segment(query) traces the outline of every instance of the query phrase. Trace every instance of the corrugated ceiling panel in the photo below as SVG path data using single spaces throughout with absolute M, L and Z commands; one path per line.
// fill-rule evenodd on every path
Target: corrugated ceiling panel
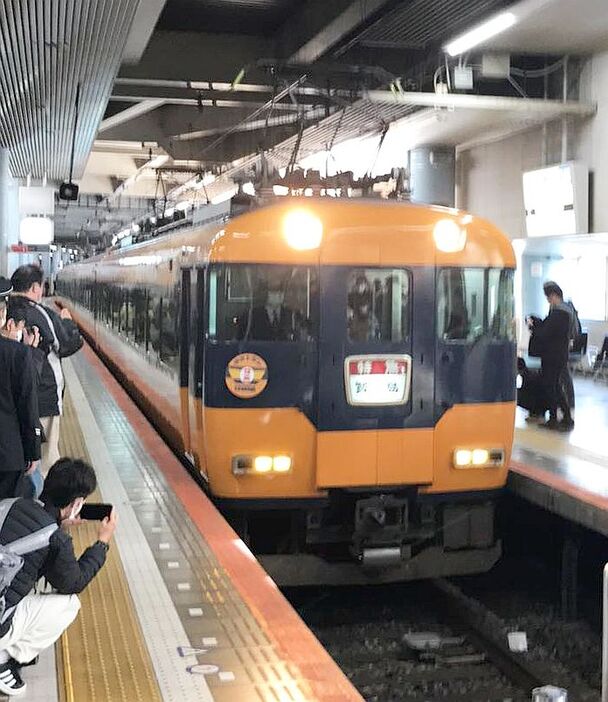
M 75 147 L 74 177 L 81 176 L 118 69 L 125 44 L 139 0 L 0 0 L 0 145 L 10 149 L 12 174 L 17 177 L 33 176 L 61 180 L 69 175 L 77 84 L 81 84 L 80 113 Z
M 507 0 L 413 0 L 409 2 L 402 2 L 392 11 L 372 25 L 357 38 L 359 42 L 369 45 L 389 46 L 393 45 L 405 48 L 422 48 L 445 41 L 454 35 L 478 21 L 483 20 L 486 15 L 507 4 Z

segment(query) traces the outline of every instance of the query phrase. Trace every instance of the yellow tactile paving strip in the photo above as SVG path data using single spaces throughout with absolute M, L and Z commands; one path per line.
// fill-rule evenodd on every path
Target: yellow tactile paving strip
M 58 644 L 58 658 L 60 687 L 59 695 L 61 702 L 161 702 L 162 698 L 155 678 L 150 658 L 139 625 L 119 555 L 115 548 L 110 548 L 105 566 L 80 596 L 82 608 L 76 622 L 65 632 Z M 72 405 L 66 392 L 64 412 L 61 425 L 60 455 L 88 460 L 85 443 Z M 96 540 L 97 528 L 95 522 L 75 527 L 72 532 L 76 554 L 80 553 Z M 100 495 L 91 496 L 91 501 L 100 501 Z

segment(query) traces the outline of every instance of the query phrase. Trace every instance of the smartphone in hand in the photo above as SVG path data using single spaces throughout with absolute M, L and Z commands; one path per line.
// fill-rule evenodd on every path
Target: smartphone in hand
M 110 516 L 113 506 L 112 504 L 96 503 L 84 503 L 78 516 L 84 520 L 102 521 L 106 518 Z

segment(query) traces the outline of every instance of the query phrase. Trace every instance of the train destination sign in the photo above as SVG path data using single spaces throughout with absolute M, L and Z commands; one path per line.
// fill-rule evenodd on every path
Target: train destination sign
M 381 406 L 405 404 L 408 400 L 411 374 L 411 357 L 407 355 L 364 355 L 347 357 L 345 361 L 345 383 L 348 402 L 354 406 Z

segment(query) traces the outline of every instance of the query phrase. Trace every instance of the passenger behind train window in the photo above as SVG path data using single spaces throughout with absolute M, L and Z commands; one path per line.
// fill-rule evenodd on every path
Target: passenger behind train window
M 511 270 L 470 268 L 451 268 L 440 271 L 437 291 L 438 329 L 438 338 L 449 342 L 454 341 L 473 342 L 482 338 L 514 341 L 513 308 L 513 275 Z
M 349 341 L 354 342 L 395 342 L 407 340 L 409 334 L 409 278 L 406 270 L 396 269 L 359 269 L 351 272 L 347 284 L 347 318 Z
M 209 337 L 221 341 L 240 340 L 261 341 L 304 342 L 311 341 L 316 337 L 318 296 L 318 276 L 315 269 L 304 267 L 258 265 L 230 265 L 213 268 L 210 273 L 209 308 Z

